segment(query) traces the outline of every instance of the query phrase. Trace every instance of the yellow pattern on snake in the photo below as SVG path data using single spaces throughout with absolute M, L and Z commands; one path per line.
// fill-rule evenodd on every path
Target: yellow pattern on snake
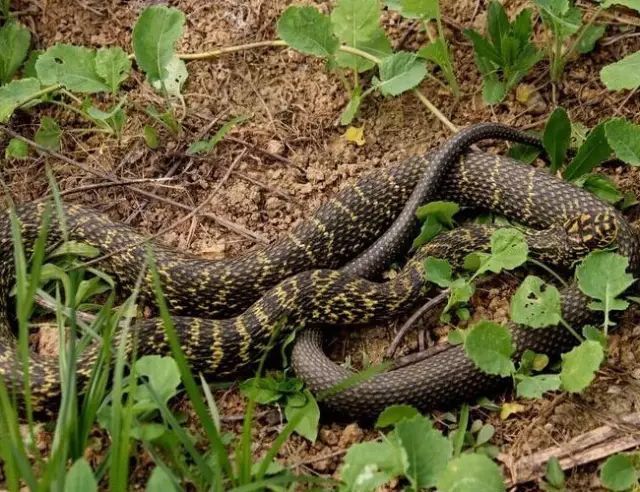
M 429 255 L 456 259 L 463 251 L 486 246 L 491 229 L 476 227 L 447 234 L 421 249 L 393 280 L 379 283 L 334 269 L 359 253 L 389 226 L 429 164 L 429 156 L 410 159 L 401 164 L 364 177 L 323 205 L 313 217 L 263 251 L 224 261 L 211 262 L 153 242 L 152 248 L 162 284 L 184 350 L 193 369 L 218 378 L 237 373 L 239 369 L 257 360 L 273 334 L 286 318 L 286 329 L 306 324 L 343 324 L 366 323 L 395 316 L 424 299 L 427 292 L 421 258 Z M 630 257 L 632 267 L 638 267 L 637 237 L 619 213 L 586 192 L 513 160 L 482 153 L 471 153 L 455 164 L 440 187 L 440 197 L 497 211 L 537 229 L 527 232 L 528 241 L 541 257 L 565 263 L 578 252 L 615 242 L 620 252 Z M 106 254 L 116 252 L 100 266 L 114 274 L 123 289 L 131 289 L 145 264 L 146 248 L 138 244 L 144 237 L 126 225 L 113 222 L 100 213 L 78 206 L 65 204 L 63 217 L 68 238 L 92 244 Z M 18 359 L 9 320 L 11 309 L 9 292 L 15 276 L 9 213 L 0 216 L 0 376 L 11 390 L 19 394 L 22 382 L 22 364 Z M 34 410 L 41 415 L 54 412 L 60 396 L 58 361 L 32 354 L 29 366 Z M 130 350 L 137 338 L 137 354 L 170 352 L 164 330 L 159 320 L 144 320 L 136 323 L 126 344 Z M 470 369 L 456 373 L 464 354 L 440 361 L 449 365 L 448 381 L 443 381 L 441 372 L 434 375 L 440 385 L 451 383 L 451 377 L 459 378 L 451 391 L 464 398 L 482 389 L 483 380 L 491 387 L 492 379 L 474 376 L 468 388 L 460 387 Z M 33 247 L 45 208 L 44 204 L 25 204 L 16 209 L 26 250 Z M 325 369 L 312 344 L 297 349 L 295 365 L 316 389 L 327 382 L 316 377 L 318 368 Z M 89 376 L 101 346 L 95 342 L 79 356 L 78 371 L 81 382 Z M 575 292 L 564 305 L 566 319 L 583 319 L 586 305 Z M 52 246 L 63 239 L 63 228 L 54 213 L 46 242 Z M 548 339 L 527 340 L 538 352 L 566 339 L 550 335 Z M 351 394 L 350 398 L 363 398 L 357 412 L 367 405 L 366 393 Z M 429 393 L 417 399 L 429 403 L 443 391 Z M 141 286 L 144 293 L 152 291 L 148 275 Z M 394 390 L 390 396 L 404 398 Z

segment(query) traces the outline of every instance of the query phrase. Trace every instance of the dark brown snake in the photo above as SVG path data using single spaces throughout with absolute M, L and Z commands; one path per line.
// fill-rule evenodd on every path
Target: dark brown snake
M 420 259 L 428 255 L 455 259 L 461 250 L 486 247 L 490 228 L 473 228 L 444 235 L 422 248 L 393 280 L 382 283 L 367 279 L 401 251 L 413 231 L 415 208 L 439 188 L 439 195 L 463 204 L 488 208 L 541 230 L 527 232 L 529 242 L 542 258 L 563 262 L 562 251 L 572 254 L 615 241 L 619 252 L 628 256 L 634 272 L 638 265 L 638 241 L 634 232 L 618 212 L 586 192 L 538 170 L 505 158 L 477 152 L 455 161 L 449 170 L 445 164 L 462 148 L 477 139 L 495 137 L 529 141 L 528 137 L 497 124 L 470 128 L 446 144 L 429 163 L 433 155 L 412 158 L 397 166 L 364 177 L 318 209 L 315 215 L 269 247 L 238 258 L 213 263 L 153 242 L 152 251 L 183 349 L 193 370 L 219 378 L 231 376 L 260 358 L 273 334 L 303 325 L 368 323 L 394 317 L 424 299 L 428 291 Z M 477 371 L 458 348 L 452 348 L 414 366 L 384 374 L 333 397 L 327 404 L 353 415 L 371 416 L 390 403 L 407 402 L 422 407 L 446 406 L 493 389 L 502 382 Z M 80 206 L 64 205 L 63 222 L 53 213 L 47 239 L 49 246 L 66 239 L 86 242 L 111 255 L 100 266 L 113 273 L 125 291 L 132 289 L 146 263 L 147 251 L 139 232 Z M 9 213 L 0 216 L 0 376 L 9 389 L 21 397 L 22 370 L 10 324 L 11 302 L 9 294 L 15 275 Z M 327 389 L 348 374 L 323 356 L 316 331 L 307 331 L 293 350 L 293 368 L 315 390 Z M 60 395 L 58 360 L 31 354 L 29 362 L 33 407 L 37 414 L 51 414 L 56 410 Z M 136 345 L 138 355 L 170 352 L 162 323 L 155 319 L 137 322 L 125 341 L 129 355 Z M 549 329 L 542 335 L 515 329 L 515 338 L 521 352 L 525 347 L 554 355 L 571 345 L 572 337 L 560 329 Z M 34 246 L 47 205 L 40 203 L 18 206 L 16 212 L 27 252 Z M 574 288 L 564 292 L 564 319 L 577 325 L 588 316 L 585 299 Z M 79 356 L 78 375 L 81 383 L 89 378 L 101 346 L 94 342 Z M 151 275 L 147 272 L 142 285 L 143 292 L 151 292 Z M 362 252 L 366 251 L 343 270 L 334 270 Z M 234 318 L 211 320 L 235 314 Z

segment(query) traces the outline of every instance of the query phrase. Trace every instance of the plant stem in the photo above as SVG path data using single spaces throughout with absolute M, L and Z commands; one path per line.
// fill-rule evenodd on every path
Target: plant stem
M 584 341 L 583 337 L 579 335 L 577 331 L 562 318 L 560 318 L 560 322 L 579 342 L 583 342 Z
M 184 60 L 198 60 L 212 58 L 225 54 L 263 47 L 282 47 L 287 46 L 285 41 L 281 40 L 269 40 L 265 41 L 262 41 L 238 45 L 220 48 L 206 52 L 196 53 L 190 53 L 178 54 L 178 57 Z
M 22 107 L 26 104 L 40 97 L 56 91 L 63 87 L 59 84 L 48 86 L 38 91 L 26 100 L 21 103 L 18 107 Z

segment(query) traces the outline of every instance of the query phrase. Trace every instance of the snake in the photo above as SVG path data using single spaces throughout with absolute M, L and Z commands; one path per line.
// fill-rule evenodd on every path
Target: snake
M 143 299 L 152 298 L 153 276 L 146 264 L 150 250 L 182 349 L 193 370 L 217 378 L 231 377 L 260 358 L 276 336 L 281 338 L 290 328 L 305 325 L 365 324 L 403 314 L 427 294 L 421 257 L 456 254 L 456 238 L 447 236 L 424 247 L 393 280 L 385 282 L 368 279 L 403 248 L 415 225 L 415 207 L 437 192 L 441 196 L 494 210 L 543 230 L 528 232 L 528 239 L 542 250 L 564 234 L 565 240 L 587 247 L 615 242 L 619 251 L 629 257 L 632 268 L 638 267 L 637 239 L 634 232 L 617 211 L 586 192 L 534 168 L 523 166 L 509 159 L 484 153 L 473 153 L 457 158 L 474 140 L 495 137 L 527 142 L 535 140 L 503 125 L 489 124 L 469 127 L 444 145 L 438 152 L 410 158 L 403 163 L 366 175 L 325 202 L 311 217 L 266 248 L 227 260 L 209 261 L 154 241 L 146 244 L 144 236 L 129 226 L 112 220 L 100 213 L 80 205 L 63 204 L 56 208 L 43 201 L 18 205 L 0 216 L 0 378 L 20 403 L 24 375 L 11 324 L 13 303 L 10 293 L 15 277 L 13 222 L 28 253 L 32 251 L 43 225 L 47 224 L 46 244 L 49 249 L 71 239 L 97 247 L 105 256 L 99 267 L 113 273 L 124 293 L 140 287 Z M 28 360 L 31 404 L 35 414 L 52 415 L 60 399 L 61 391 L 58 360 L 31 352 Z M 121 331 L 127 355 L 170 354 L 169 341 L 160 318 L 137 320 L 133 330 Z M 327 373 L 325 380 L 316 376 L 327 367 L 314 331 L 310 329 L 293 350 L 293 367 L 313 388 L 322 387 L 331 377 L 344 378 L 344 374 Z M 448 374 L 419 372 L 409 376 L 434 378 L 445 384 L 468 377 L 477 394 L 495 385 L 494 378 L 476 375 L 461 365 L 465 356 L 453 350 L 445 362 Z M 78 357 L 77 374 L 80 385 L 90 377 L 102 346 L 94 341 Z M 579 292 L 565 292 L 565 318 L 570 321 L 585 315 L 586 305 Z M 550 329 L 547 336 L 527 340 L 528 347 L 541 352 L 567 341 Z M 487 230 L 473 228 L 458 237 L 461 247 L 487 245 Z M 421 402 L 447 403 L 453 395 L 426 389 Z M 367 387 L 355 387 L 344 393 L 363 397 L 363 406 L 370 398 Z M 388 395 L 403 399 L 402 390 L 392 386 Z M 349 412 L 364 410 L 333 400 Z M 473 396 L 467 387 L 464 397 Z M 453 388 L 458 399 L 463 393 Z

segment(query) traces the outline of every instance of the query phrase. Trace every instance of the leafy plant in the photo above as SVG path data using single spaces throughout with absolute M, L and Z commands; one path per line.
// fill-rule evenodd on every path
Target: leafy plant
M 531 42 L 532 32 L 531 9 L 525 9 L 520 12 L 514 21 L 510 22 L 502 5 L 496 1 L 492 1 L 489 7 L 487 24 L 488 36 L 484 37 L 476 31 L 468 29 L 463 32 L 472 42 L 474 47 L 476 64 L 483 77 L 483 99 L 488 104 L 495 104 L 501 102 L 509 91 L 523 78 L 540 59 L 542 55 Z
M 625 454 L 616 454 L 607 458 L 600 471 L 600 479 L 603 485 L 608 489 L 612 491 L 624 491 L 629 490 L 638 485 L 638 479 L 637 462 L 634 462 L 634 456 Z
M 591 22 L 583 26 L 581 11 L 569 0 L 534 0 L 544 24 L 549 30 L 552 38 L 546 50 L 550 61 L 550 74 L 552 82 L 557 82 L 561 76 L 568 59 L 576 52 L 583 54 L 590 52 L 594 47 L 597 40 L 601 38 L 605 30 L 605 25 L 596 25 Z M 571 44 L 567 45 L 571 39 Z

